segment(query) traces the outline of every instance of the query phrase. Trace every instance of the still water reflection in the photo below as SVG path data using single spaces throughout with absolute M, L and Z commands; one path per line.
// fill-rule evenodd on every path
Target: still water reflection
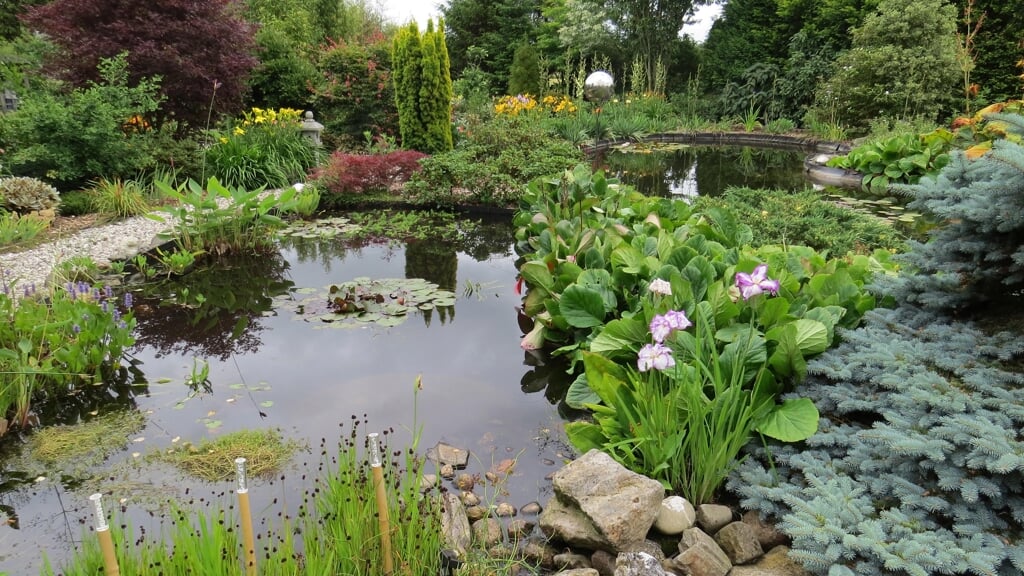
M 558 404 L 568 384 L 563 368 L 521 351 L 511 225 L 506 221 L 490 222 L 457 241 L 349 244 L 342 241 L 301 240 L 284 243 L 278 256 L 228 260 L 138 297 L 139 337 L 134 354 L 148 386 L 138 385 L 130 403 L 147 413 L 147 426 L 96 473 L 100 487 L 115 499 L 126 498 L 127 513 L 139 523 L 149 521 L 138 513 L 155 494 L 186 499 L 185 490 L 230 490 L 230 484 L 207 486 L 178 476 L 169 470 L 142 465 L 142 454 L 247 428 L 278 427 L 288 436 L 318 446 L 322 437 L 332 446 L 342 422 L 366 415 L 372 428 L 395 428 L 394 444 L 408 443 L 415 413 L 422 430 L 421 449 L 442 441 L 470 449 L 472 470 L 482 474 L 494 463 L 510 457 L 519 460 L 500 500 L 519 506 L 533 500 L 546 501 L 550 485 L 545 478 L 568 452 L 562 439 Z M 58 564 L 81 537 L 81 521 L 90 517 L 86 502 L 96 483 L 76 489 L 78 479 L 55 476 L 36 484 L 24 477 L 0 497 L 19 517 L 18 529 L 0 526 L 0 572 L 38 574 L 41 547 Z M 310 290 L 357 278 L 424 278 L 456 293 L 455 305 L 413 314 L 393 328 L 369 324 L 356 328 L 334 328 L 298 315 L 286 305 Z M 300 501 L 298 472 L 288 472 L 288 480 L 271 487 L 257 481 L 252 491 L 254 509 L 273 516 L 281 507 L 270 500 Z M 183 382 L 205 362 L 210 368 L 207 385 L 189 388 Z M 317 463 L 320 454 L 302 453 L 298 459 Z M 414 400 L 414 380 L 421 375 L 423 387 Z M 17 473 L 8 464 L 5 479 Z
M 807 153 L 790 149 L 744 147 L 740 146 L 693 146 L 681 144 L 636 144 L 606 151 L 595 159 L 595 165 L 613 174 L 623 183 L 632 185 L 645 195 L 690 199 L 699 195 L 717 196 L 730 186 L 790 190 L 801 190 L 811 185 L 804 177 L 803 160 Z

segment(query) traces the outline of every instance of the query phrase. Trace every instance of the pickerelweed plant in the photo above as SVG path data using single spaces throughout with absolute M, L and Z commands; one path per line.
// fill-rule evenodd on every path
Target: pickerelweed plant
M 620 369 L 612 383 L 590 384 L 587 363 L 632 364 L 642 352 L 652 367 L 666 365 L 665 349 L 651 350 L 651 335 L 663 333 L 669 311 L 683 312 L 697 320 L 696 336 L 682 337 L 679 330 L 659 345 L 672 348 L 678 379 L 719 387 L 719 394 L 707 394 L 711 413 L 720 409 L 747 424 L 723 433 L 745 443 L 756 426 L 764 435 L 776 431 L 762 421 L 762 398 L 774 399 L 806 377 L 806 359 L 834 345 L 836 327 L 854 327 L 877 300 L 862 288 L 872 274 L 892 270 L 887 251 L 829 259 L 809 247 L 771 245 L 751 247 L 752 231 L 721 206 L 698 213 L 683 201 L 645 197 L 582 166 L 557 179 L 533 181 L 515 218 L 517 250 L 522 257 L 519 272 L 528 289 L 523 300 L 523 311 L 535 324 L 520 344 L 526 349 L 553 348 L 552 353 L 584 362 L 584 373 L 571 385 L 566 402 L 581 409 L 602 405 L 614 411 L 625 410 L 620 391 L 637 389 L 619 384 L 636 380 Z M 680 470 L 668 481 L 667 439 L 665 449 L 652 458 L 635 458 L 636 470 L 671 483 L 674 489 L 694 490 L 695 498 L 708 498 L 707 482 L 686 479 Z M 638 445 L 634 427 L 624 426 L 622 438 L 574 434 L 578 447 L 620 443 L 619 448 Z M 681 417 L 666 412 L 665 422 L 678 426 Z M 697 399 L 676 397 L 678 410 Z M 730 396 L 729 389 L 745 391 L 745 401 Z M 802 439 L 791 431 L 776 433 L 788 440 Z M 649 398 L 659 389 L 645 383 Z M 725 410 L 718 402 L 735 404 Z M 760 297 L 767 291 L 776 297 Z
M 175 187 L 163 181 L 155 181 L 154 186 L 164 195 L 175 200 L 175 204 L 159 209 L 169 216 L 174 225 L 167 237 L 177 243 L 179 250 L 195 253 L 218 255 L 229 253 L 255 253 L 270 249 L 274 242 L 274 232 L 285 225 L 279 214 L 293 211 L 297 190 L 289 186 L 276 194 L 264 192 L 262 187 L 251 191 L 223 185 L 216 177 L 210 177 L 205 188 L 193 180 Z M 166 218 L 158 214 L 150 214 L 152 218 L 166 223 Z
M 128 349 L 133 345 L 135 321 L 131 313 L 132 296 L 129 292 L 120 298 L 108 287 L 97 287 L 82 282 L 68 284 L 45 293 L 37 292 L 34 286 L 25 286 L 18 295 L 13 292 L 13 279 L 4 270 L 0 279 L 0 377 L 3 383 L 0 393 L 0 419 L 8 418 L 16 425 L 23 426 L 27 424 L 33 402 L 66 394 L 75 387 L 103 383 L 105 373 L 118 369 Z

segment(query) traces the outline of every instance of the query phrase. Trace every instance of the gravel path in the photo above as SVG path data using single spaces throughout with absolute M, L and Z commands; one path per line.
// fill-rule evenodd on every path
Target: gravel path
M 73 234 L 22 252 L 0 254 L 0 274 L 7 287 L 20 291 L 33 285 L 40 288 L 45 285 L 58 264 L 76 256 L 87 256 L 101 266 L 116 260 L 128 259 L 159 244 L 158 234 L 170 228 L 169 223 L 156 221 L 143 217 L 134 217 L 113 223 L 81 230 Z

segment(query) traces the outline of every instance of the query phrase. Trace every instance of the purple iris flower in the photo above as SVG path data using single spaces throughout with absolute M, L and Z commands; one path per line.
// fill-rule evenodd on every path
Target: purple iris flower
M 671 310 L 662 315 L 656 315 L 652 320 L 649 326 L 654 341 L 660 344 L 668 337 L 673 330 L 684 330 L 692 325 L 684 311 Z
M 638 354 L 638 368 L 640 372 L 645 372 L 652 369 L 662 371 L 668 368 L 675 366 L 675 361 L 671 354 L 671 350 L 668 347 L 658 343 L 653 344 L 647 344 L 642 347 Z
M 777 295 L 780 287 L 778 280 L 774 280 L 767 277 L 767 264 L 761 264 L 755 268 L 751 274 L 740 272 L 736 274 L 735 283 L 743 299 L 747 300 L 762 293 L 766 292 L 772 295 Z

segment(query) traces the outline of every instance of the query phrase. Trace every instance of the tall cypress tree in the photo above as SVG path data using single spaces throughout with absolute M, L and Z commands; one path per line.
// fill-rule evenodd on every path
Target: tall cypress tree
M 429 153 L 434 153 L 451 149 L 452 141 L 450 124 L 451 108 L 451 81 L 447 66 L 448 58 L 443 38 L 443 31 L 435 31 L 431 20 L 425 34 L 421 36 L 415 22 L 411 23 L 396 35 L 392 51 L 396 100 L 399 116 L 399 124 L 403 147 Z

